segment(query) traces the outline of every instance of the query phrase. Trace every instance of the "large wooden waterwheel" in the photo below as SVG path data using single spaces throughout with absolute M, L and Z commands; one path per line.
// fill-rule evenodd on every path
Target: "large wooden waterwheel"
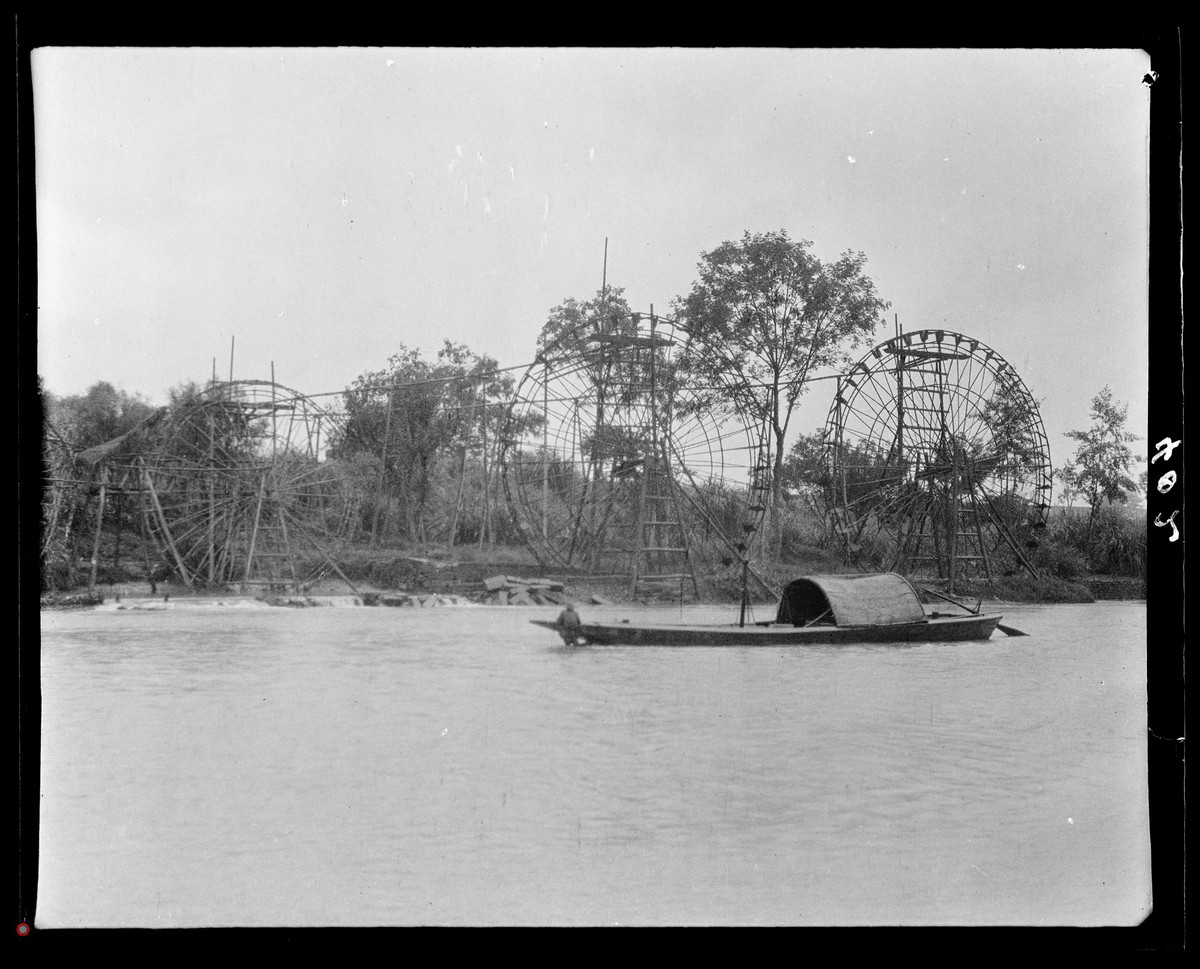
M 163 558 L 173 565 L 187 586 L 231 584 L 302 589 L 327 573 L 344 578 L 331 556 L 347 526 L 343 483 L 324 461 L 323 447 L 331 429 L 331 417 L 304 396 L 268 380 L 218 383 L 170 410 L 160 427 L 156 446 L 138 459 L 134 476 L 144 496 L 144 521 Z
M 765 503 L 770 462 L 763 439 L 734 416 L 695 406 L 690 390 L 679 382 L 675 362 L 687 347 L 688 333 L 650 312 L 589 321 L 562 334 L 543 348 L 517 387 L 501 453 L 504 482 L 513 521 L 538 559 L 545 564 L 594 574 L 629 575 L 635 593 L 671 588 L 697 591 L 696 568 L 727 562 L 746 552 L 749 535 L 758 529 Z
M 824 430 L 828 495 L 834 526 L 853 562 L 865 571 L 881 569 L 948 579 L 952 592 L 955 577 L 985 577 L 1020 569 L 1037 574 L 1031 559 L 1047 521 L 1052 489 L 1052 472 L 1048 445 L 1036 401 L 1007 361 L 980 341 L 949 330 L 922 330 L 902 334 L 873 348 L 840 381 Z

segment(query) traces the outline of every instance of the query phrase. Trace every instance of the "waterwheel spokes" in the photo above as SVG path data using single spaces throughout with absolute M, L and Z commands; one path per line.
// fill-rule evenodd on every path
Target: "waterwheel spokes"
M 862 568 L 890 568 L 953 579 L 957 574 L 990 577 L 996 570 L 1033 569 L 1031 548 L 1048 515 L 1052 474 L 1046 438 L 1035 400 L 1003 357 L 979 341 L 945 329 L 904 333 L 875 347 L 840 381 L 824 430 L 829 501 L 834 527 L 845 543 L 849 558 Z
M 266 380 L 214 383 L 205 391 L 177 402 L 163 426 L 160 440 L 143 458 L 142 469 L 150 506 L 145 517 L 160 552 L 189 584 L 305 588 L 343 535 L 348 490 L 343 475 L 331 470 L 323 449 L 335 420 L 305 396 Z
M 763 462 L 757 439 L 731 411 L 703 398 L 682 377 L 676 365 L 688 339 L 686 332 L 652 313 L 634 313 L 623 317 L 583 323 L 559 335 L 527 370 L 516 390 L 501 454 L 504 484 L 514 524 L 540 562 L 591 573 L 630 576 L 635 592 L 684 587 L 698 594 L 696 567 L 716 564 L 735 555 L 749 512 L 755 466 Z

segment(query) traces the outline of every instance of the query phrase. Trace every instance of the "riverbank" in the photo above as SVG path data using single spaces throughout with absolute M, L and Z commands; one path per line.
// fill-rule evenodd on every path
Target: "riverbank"
M 364 605 L 429 607 L 441 605 L 496 604 L 495 579 L 506 575 L 510 580 L 553 583 L 556 595 L 505 599 L 512 604 L 548 605 L 568 601 L 584 604 L 631 603 L 647 599 L 634 596 L 628 575 L 599 576 L 541 567 L 525 549 L 500 549 L 488 556 L 473 549 L 452 556 L 446 549 L 424 549 L 425 555 L 394 550 L 361 550 L 346 556 L 305 588 L 231 583 L 215 589 L 193 588 L 160 577 L 152 581 L 126 570 L 99 569 L 97 585 L 42 593 L 42 609 L 84 608 L 136 599 L 143 602 L 223 599 L 256 600 L 279 605 L 303 605 L 309 600 L 354 596 Z M 1038 603 L 1088 603 L 1098 600 L 1145 599 L 1145 582 L 1135 577 L 1090 576 L 1073 583 L 1052 577 L 1002 576 L 987 580 L 958 580 L 955 595 L 990 602 Z M 819 554 L 801 562 L 755 563 L 748 592 L 755 604 L 774 602 L 778 590 L 796 576 L 847 571 Z M 741 594 L 741 569 L 736 564 L 697 578 L 698 591 L 686 581 L 681 588 L 666 590 L 650 601 L 718 604 L 738 602 Z M 915 585 L 946 592 L 945 580 L 913 579 Z

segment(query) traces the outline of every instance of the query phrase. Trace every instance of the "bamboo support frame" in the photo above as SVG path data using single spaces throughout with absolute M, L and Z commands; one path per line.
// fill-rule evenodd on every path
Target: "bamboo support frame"
M 96 525 L 90 562 L 89 579 L 88 587 L 90 592 L 95 592 L 99 552 L 106 498 L 107 468 L 102 468 L 100 480 Z
M 261 479 L 250 537 L 244 572 L 244 581 L 250 581 L 259 524 L 266 486 L 266 475 L 264 474 Z
M 188 588 L 193 588 L 193 581 L 172 538 L 170 529 L 149 472 L 143 462 L 141 466 L 144 483 L 150 495 L 153 508 L 156 514 L 163 537 L 175 561 L 181 577 Z
M 381 508 L 380 503 L 383 499 L 387 454 L 390 438 L 390 431 L 395 385 L 394 380 L 388 392 L 388 401 L 385 419 L 384 439 L 381 447 L 380 462 L 380 469 L 376 492 L 376 504 L 372 532 L 372 544 L 378 546 L 380 538 L 380 522 Z

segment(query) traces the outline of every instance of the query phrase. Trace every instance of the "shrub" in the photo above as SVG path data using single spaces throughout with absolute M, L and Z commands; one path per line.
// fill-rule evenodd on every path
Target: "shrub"
M 1040 574 L 1052 576 L 1067 580 L 1075 580 L 1086 574 L 1089 570 L 1088 558 L 1074 546 L 1052 537 L 1046 537 L 1033 554 L 1032 563 Z
M 814 550 L 827 550 L 830 546 L 829 531 L 826 523 L 813 508 L 798 501 L 794 501 L 786 503 L 780 512 L 781 540 L 781 558 L 784 562 L 800 557 L 809 557 Z
M 1061 549 L 1073 551 L 1084 562 L 1084 569 L 1096 573 L 1144 578 L 1146 566 L 1146 523 L 1144 510 L 1113 506 L 1105 506 L 1098 510 L 1090 523 L 1088 512 L 1083 509 L 1061 509 L 1052 517 L 1045 544 L 1056 545 Z
M 1146 529 L 1145 514 L 1118 509 L 1110 506 L 1098 512 L 1093 523 L 1090 545 L 1088 550 L 1093 570 L 1100 573 L 1144 578 L 1146 570 Z

